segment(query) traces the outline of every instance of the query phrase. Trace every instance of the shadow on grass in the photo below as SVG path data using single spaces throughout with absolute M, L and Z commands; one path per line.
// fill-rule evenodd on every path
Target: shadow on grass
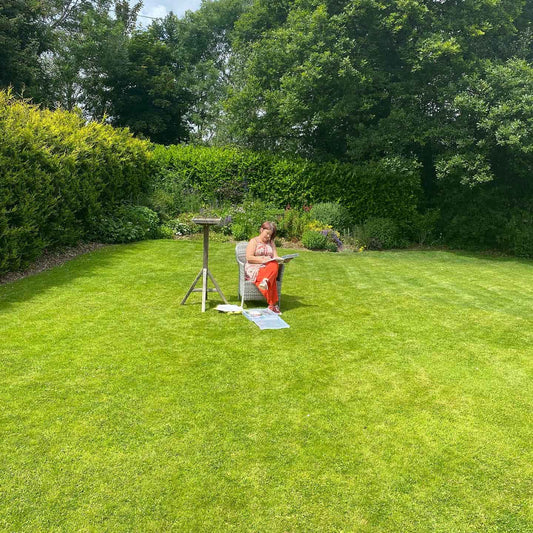
M 303 307 L 316 307 L 316 305 L 305 303 L 305 298 L 303 301 L 300 297 L 282 294 L 280 306 L 284 312 Z
M 314 305 L 303 302 L 299 297 L 287 295 L 282 295 L 280 306 L 283 312 L 303 307 L 316 307 Z M 191 307 L 201 311 L 201 293 L 193 293 L 187 300 L 183 307 Z M 214 295 L 209 297 L 206 303 L 206 311 L 215 309 L 217 305 L 224 303 L 220 297 Z M 258 300 L 256 301 L 248 301 L 244 303 L 244 308 L 247 309 L 258 307 L 267 307 L 266 301 L 262 300 Z M 237 295 L 232 294 L 226 295 L 228 302 L 240 305 Z
M 529 259 L 525 258 L 502 254 L 495 252 L 479 251 L 452 250 L 448 250 L 448 252 L 456 256 L 484 260 L 488 261 L 509 263 L 509 262 L 532 266 L 533 266 L 533 259 Z
M 80 255 L 50 269 L 4 284 L 0 286 L 0 313 L 6 312 L 11 306 L 35 299 L 42 295 L 68 285 L 81 278 L 94 278 L 100 276 L 121 259 L 139 256 L 139 248 L 146 246 L 145 242 L 122 245 L 112 245 Z M 162 266 L 156 271 L 162 283 L 175 285 L 177 303 L 181 302 L 202 264 L 202 249 L 198 242 L 182 241 L 177 248 L 174 241 L 168 244 L 170 252 L 162 256 Z M 215 248 L 214 254 L 219 253 L 218 259 L 225 261 L 224 265 L 213 266 L 214 274 L 224 294 L 230 303 L 241 304 L 237 294 L 231 292 L 231 285 L 227 283 L 228 278 L 234 280 L 233 286 L 237 286 L 238 273 L 236 264 L 233 263 L 233 246 L 223 254 Z M 150 271 L 146 265 L 152 266 L 150 254 L 145 253 L 133 267 L 129 265 L 131 276 L 140 276 Z M 294 309 L 306 305 L 298 297 L 282 294 L 281 304 L 284 310 Z M 196 292 L 189 295 L 184 307 L 201 308 L 201 294 Z M 209 293 L 206 310 L 213 309 L 224 301 L 217 293 Z M 166 260 L 175 256 L 175 264 L 173 269 Z M 106 292 L 105 281 L 102 281 L 101 291 Z M 202 288 L 201 280 L 197 283 L 196 288 Z M 260 306 L 267 304 L 259 301 L 254 304 Z M 214 286 L 209 281 L 209 287 Z M 229 285 L 230 291 L 226 291 Z
M 460 257 L 498 262 L 510 262 L 528 265 L 533 265 L 533 258 L 518 257 L 494 250 L 459 249 L 442 246 L 419 246 L 403 249 L 395 249 L 389 251 L 400 252 L 418 252 L 422 253 L 441 252 L 448 253 Z
M 0 286 L 0 313 L 6 311 L 13 305 L 30 300 L 48 291 L 54 290 L 62 286 L 67 285 L 77 278 L 90 277 L 101 275 L 94 270 L 99 270 L 112 262 L 117 254 L 123 253 L 119 247 L 110 246 L 101 249 L 86 253 L 69 260 L 62 264 L 54 267 L 11 282 L 6 283 Z

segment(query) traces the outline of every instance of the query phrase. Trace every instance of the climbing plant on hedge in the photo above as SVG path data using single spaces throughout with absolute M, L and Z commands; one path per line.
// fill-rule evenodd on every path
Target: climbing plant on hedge
M 116 129 L 101 123 L 85 123 L 79 114 L 72 112 L 43 110 L 27 102 L 15 99 L 9 92 L 0 91 L 0 213 L 0 272 L 18 269 L 39 255 L 44 248 L 72 244 L 84 238 L 92 220 L 123 202 L 133 202 L 145 191 L 151 166 L 151 154 L 148 143 L 134 139 L 128 130 Z

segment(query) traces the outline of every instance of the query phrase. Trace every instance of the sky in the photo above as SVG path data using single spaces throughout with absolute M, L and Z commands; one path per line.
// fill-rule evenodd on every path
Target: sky
M 201 0 L 143 0 L 143 7 L 140 14 L 146 17 L 152 17 L 156 18 L 161 17 L 165 17 L 172 10 L 177 16 L 182 17 L 186 10 L 190 10 L 194 11 L 200 7 Z M 150 23 L 150 19 L 140 17 L 139 23 L 146 25 Z

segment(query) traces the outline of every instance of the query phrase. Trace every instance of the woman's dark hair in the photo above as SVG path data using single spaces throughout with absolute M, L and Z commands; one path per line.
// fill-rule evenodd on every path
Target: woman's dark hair
M 272 232 L 271 236 L 271 240 L 274 240 L 277 230 L 276 226 L 273 222 L 266 221 L 261 225 L 260 230 L 264 229 L 268 230 Z

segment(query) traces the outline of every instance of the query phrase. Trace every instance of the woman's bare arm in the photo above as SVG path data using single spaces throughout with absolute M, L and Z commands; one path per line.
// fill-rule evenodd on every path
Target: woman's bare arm
M 275 258 L 279 257 L 276 246 L 275 245 L 273 239 L 270 243 L 272 248 L 273 254 L 273 258 Z

